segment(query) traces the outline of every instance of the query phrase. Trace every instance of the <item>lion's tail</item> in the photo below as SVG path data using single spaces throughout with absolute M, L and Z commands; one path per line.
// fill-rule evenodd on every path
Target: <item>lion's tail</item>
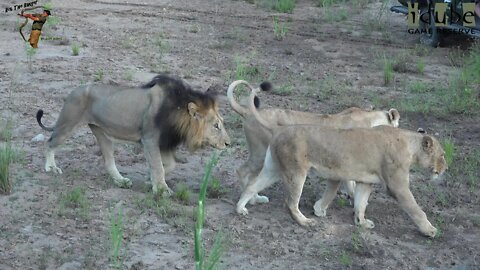
M 259 114 L 257 109 L 255 105 L 255 99 L 256 95 L 260 90 L 267 91 L 271 89 L 271 85 L 269 82 L 265 82 L 261 83 L 259 88 L 254 88 L 251 86 L 246 82 L 245 83 L 251 90 L 250 96 L 249 99 L 249 103 L 248 101 L 250 111 L 258 122 L 265 128 L 270 131 L 271 134 L 276 127 L 278 126 L 273 123 L 270 123 L 267 121 Z
M 247 108 L 242 106 L 238 103 L 237 102 L 234 97 L 234 91 L 237 86 L 241 84 L 249 85 L 246 81 L 241 80 L 237 80 L 230 84 L 227 91 L 227 97 L 229 102 L 232 107 L 238 114 L 244 118 L 248 115 L 250 114 L 250 112 Z M 260 102 L 257 96 L 255 96 L 254 99 L 254 104 L 256 108 L 258 108 Z
M 36 118 L 38 123 L 41 128 L 47 131 L 51 131 L 50 132 L 54 131 L 54 128 L 52 127 L 48 127 L 44 126 L 42 122 L 41 123 L 41 119 L 43 116 L 43 109 L 42 111 L 41 109 L 37 111 Z

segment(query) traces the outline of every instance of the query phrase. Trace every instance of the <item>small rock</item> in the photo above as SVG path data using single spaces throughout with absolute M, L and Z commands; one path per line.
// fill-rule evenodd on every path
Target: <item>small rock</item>
M 29 234 L 27 233 L 31 233 L 33 230 L 32 225 L 29 225 L 23 228 L 22 229 L 23 232 Z
M 45 141 L 46 137 L 42 134 L 40 134 L 36 135 L 34 138 L 33 137 L 31 141 L 34 142 L 38 142 Z

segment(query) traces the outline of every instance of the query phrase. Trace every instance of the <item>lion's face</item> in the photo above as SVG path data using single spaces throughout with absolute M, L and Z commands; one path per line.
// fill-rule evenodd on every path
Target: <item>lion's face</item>
M 215 103 L 209 106 L 199 105 L 191 101 L 188 105 L 188 114 L 183 118 L 185 121 L 179 125 L 183 134 L 186 134 L 187 145 L 190 150 L 195 150 L 204 146 L 211 146 L 219 149 L 223 149 L 230 144 L 231 141 L 223 125 L 223 119 L 218 112 L 218 108 Z
M 210 109 L 205 117 L 205 122 L 204 129 L 205 127 L 204 140 L 204 144 L 214 147 L 218 149 L 225 149 L 229 144 L 230 146 L 231 141 L 224 127 L 223 123 L 223 119 L 220 115 L 216 109 Z
M 447 163 L 445 159 L 445 152 L 442 147 L 440 143 L 434 138 L 428 135 L 424 135 L 422 139 L 421 148 L 419 156 L 418 155 L 420 165 L 431 170 L 433 178 L 437 178 L 439 176 L 444 173 L 444 171 L 448 169 Z

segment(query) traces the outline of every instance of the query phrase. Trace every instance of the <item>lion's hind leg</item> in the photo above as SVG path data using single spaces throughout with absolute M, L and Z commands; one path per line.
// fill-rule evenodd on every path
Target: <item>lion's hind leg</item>
M 368 203 L 368 199 L 372 191 L 372 187 L 371 184 L 361 183 L 356 183 L 354 199 L 354 208 L 355 216 L 354 221 L 357 226 L 359 226 L 370 229 L 374 228 L 374 222 L 365 218 L 365 210 Z
M 62 170 L 56 165 L 54 154 L 54 148 L 50 147 L 48 147 L 46 154 L 45 171 L 48 172 L 52 171 L 57 174 L 62 174 Z
M 85 109 L 85 91 L 80 89 L 72 92 L 68 96 L 56 122 L 53 132 L 47 143 L 46 158 L 45 169 L 47 172 L 52 171 L 61 175 L 62 171 L 56 164 L 54 155 L 55 149 L 65 141 L 69 137 L 76 125 L 80 123 L 83 117 Z
M 56 165 L 55 158 L 55 149 L 65 141 L 71 134 L 73 130 L 78 123 L 75 119 L 65 119 L 68 117 L 63 115 L 63 109 L 52 134 L 47 143 L 45 170 L 48 172 L 53 171 L 54 173 L 61 174 L 62 170 Z
M 355 181 L 343 181 L 340 190 L 341 197 L 342 196 L 347 199 L 349 199 L 351 204 L 352 204 L 351 198 L 352 199 L 354 198 L 355 190 Z
M 259 174 L 262 168 L 262 166 L 255 165 L 244 163 L 237 171 L 237 173 L 240 179 L 240 183 L 241 185 L 242 191 L 244 191 L 250 182 L 255 181 L 256 178 Z M 249 201 L 249 205 L 254 205 L 258 203 L 266 203 L 270 202 L 268 197 L 263 195 L 255 194 Z
M 119 172 L 116 166 L 113 153 L 114 153 L 113 142 L 105 134 L 103 130 L 99 127 L 90 123 L 89 126 L 97 140 L 98 143 L 101 150 L 105 165 L 108 173 L 113 179 L 115 184 L 120 187 L 124 188 L 128 188 L 132 186 L 131 180 L 122 176 Z
M 317 216 L 321 217 L 325 217 L 326 215 L 326 211 L 330 204 L 334 199 L 340 186 L 341 182 L 339 181 L 327 180 L 327 185 L 325 190 L 321 198 L 314 205 L 314 214 Z
M 259 196 L 257 193 L 270 186 L 279 180 L 279 176 L 276 167 L 273 163 L 270 150 L 267 150 L 267 152 L 265 160 L 264 165 L 258 176 L 250 181 L 247 186 L 244 190 L 237 204 L 236 210 L 238 214 L 242 214 L 245 215 L 249 213 L 245 206 L 250 201 L 257 196 Z
M 265 156 L 266 150 L 262 145 L 257 145 L 253 150 L 251 146 L 248 147 L 250 152 L 248 160 L 237 169 L 236 172 L 240 180 L 240 185 L 243 192 L 250 182 L 254 180 L 259 174 L 262 169 L 262 164 L 263 166 L 264 161 L 263 157 Z M 249 204 L 254 205 L 257 203 L 268 203 L 270 199 L 266 196 L 256 194 L 249 200 Z

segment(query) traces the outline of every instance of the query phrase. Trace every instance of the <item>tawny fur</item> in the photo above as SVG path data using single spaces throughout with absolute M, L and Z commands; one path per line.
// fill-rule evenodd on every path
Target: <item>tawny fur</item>
M 223 120 L 218 111 L 217 103 L 214 95 L 195 91 L 182 80 L 165 75 L 159 75 L 141 88 L 133 88 L 108 85 L 93 85 L 80 87 L 72 91 L 67 97 L 54 127 L 46 127 L 40 122 L 44 112 L 40 109 L 37 114 L 37 121 L 42 128 L 53 132 L 48 142 L 45 170 L 57 173 L 62 173 L 55 163 L 54 150 L 67 139 L 79 123 L 87 123 L 95 136 L 102 152 L 106 167 L 109 174 L 117 185 L 123 187 L 128 187 L 132 185 L 130 179 L 124 177 L 118 172 L 113 155 L 113 139 L 143 144 L 145 156 L 149 165 L 153 192 L 157 193 L 162 189 L 170 193 L 172 192 L 165 182 L 165 174 L 174 169 L 175 163 L 175 150 L 180 144 L 184 144 L 192 151 L 207 145 L 223 150 L 231 142 L 223 126 Z
M 288 191 L 286 202 L 292 216 L 299 224 L 306 226 L 315 224 L 314 220 L 305 217 L 300 211 L 298 205 L 307 173 L 312 168 L 323 178 L 328 179 L 327 187 L 321 199 L 315 203 L 314 209 L 317 216 L 326 216 L 326 210 L 336 194 L 340 182 L 355 180 L 357 184 L 354 197 L 355 219 L 355 224 L 368 228 L 373 228 L 375 223 L 365 218 L 365 209 L 374 183 L 383 183 L 399 203 L 401 208 L 409 215 L 422 233 L 427 236 L 434 237 L 437 231 L 428 220 L 425 214 L 417 204 L 409 188 L 409 170 L 412 165 L 416 164 L 428 169 L 436 176 L 442 174 L 447 168 L 443 150 L 440 143 L 434 137 L 406 130 L 385 126 L 370 128 L 334 129 L 309 125 L 298 125 L 273 128 L 265 127 L 273 132 L 273 137 L 269 145 L 263 167 L 257 178 L 249 183 L 237 204 L 237 212 L 241 214 L 247 214 L 246 204 L 256 194 L 279 180 L 283 181 Z M 261 124 L 268 124 L 256 110 L 254 106 L 250 105 L 253 114 Z M 255 91 L 251 93 L 252 100 Z
M 379 125 L 387 125 L 398 127 L 400 116 L 396 109 L 390 109 L 389 111 L 367 110 L 353 107 L 345 110 L 337 114 L 319 114 L 274 108 L 258 110 L 258 112 L 265 121 L 273 127 L 281 126 L 307 124 L 316 125 L 320 127 L 345 128 L 362 127 L 371 127 Z M 250 181 L 257 176 L 261 169 L 263 164 L 267 148 L 272 136 L 271 132 L 260 124 L 253 116 L 248 107 L 244 107 L 237 103 L 234 96 L 234 91 L 237 86 L 242 85 L 252 88 L 246 81 L 239 80 L 232 83 L 228 88 L 227 95 L 229 101 L 232 107 L 243 119 L 243 126 L 249 155 L 248 160 L 237 169 L 237 173 L 240 179 L 242 191 Z M 251 204 L 269 202 L 266 196 L 255 195 L 250 202 Z M 346 192 L 353 197 L 354 189 L 354 181 L 346 182 Z

